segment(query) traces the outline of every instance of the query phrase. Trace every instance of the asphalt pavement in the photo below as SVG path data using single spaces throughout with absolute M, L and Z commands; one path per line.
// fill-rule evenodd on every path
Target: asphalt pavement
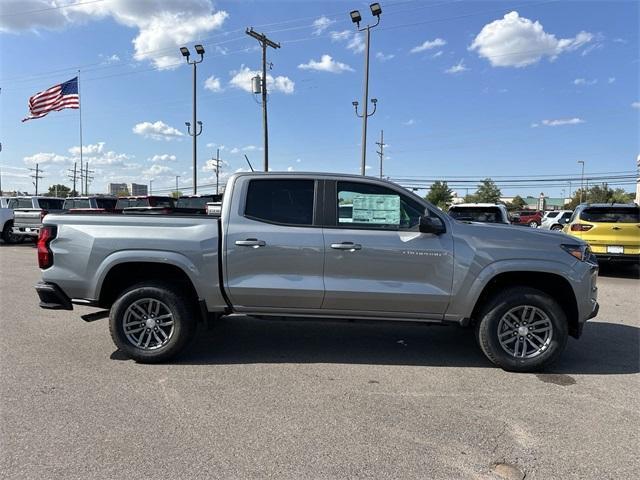
M 79 316 L 94 310 L 78 307 L 72 312 L 40 310 L 33 285 L 40 279 L 33 245 L 0 246 L 0 477 L 15 479 L 95 479 L 112 478 L 159 479 L 262 478 L 304 479 L 389 478 L 472 479 L 518 478 L 535 479 L 633 479 L 640 470 L 640 282 L 637 268 L 604 270 L 599 282 L 600 315 L 588 323 L 580 340 L 571 339 L 561 360 L 544 374 L 513 374 L 492 366 L 479 351 L 471 332 L 456 327 L 349 323 L 297 320 L 260 320 L 244 317 L 228 318 L 209 329 L 202 329 L 188 353 L 168 365 L 141 365 L 124 358 L 111 342 L 106 319 L 85 323 Z

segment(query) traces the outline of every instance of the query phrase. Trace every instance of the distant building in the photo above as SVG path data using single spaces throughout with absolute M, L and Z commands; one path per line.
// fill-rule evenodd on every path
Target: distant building
M 125 196 L 129 195 L 129 190 L 126 183 L 109 183 L 108 186 L 108 190 L 110 195 L 119 196 Z
M 148 195 L 148 187 L 146 184 L 142 184 L 130 183 L 129 186 L 129 191 L 130 195 L 135 196 L 144 196 Z

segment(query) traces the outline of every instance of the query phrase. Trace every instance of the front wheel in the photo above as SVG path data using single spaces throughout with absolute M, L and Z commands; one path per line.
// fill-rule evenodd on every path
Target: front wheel
M 196 328 L 195 310 L 187 295 L 175 289 L 172 285 L 154 282 L 135 285 L 123 293 L 110 308 L 110 332 L 115 345 L 130 358 L 142 363 L 155 363 L 170 360 L 181 352 L 192 338 Z
M 488 303 L 476 325 L 478 341 L 483 352 L 493 363 L 508 371 L 527 372 L 537 371 L 547 366 L 557 359 L 565 348 L 568 336 L 568 325 L 565 313 L 558 303 L 550 296 L 536 289 L 525 287 L 514 287 L 503 292 Z
M 559 231 L 563 229 L 564 228 L 560 225 L 553 225 L 551 228 L 552 231 Z

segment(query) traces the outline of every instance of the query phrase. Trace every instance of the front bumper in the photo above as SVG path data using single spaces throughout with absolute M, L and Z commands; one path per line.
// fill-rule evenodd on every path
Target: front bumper
M 594 253 L 599 262 L 608 262 L 631 263 L 640 263 L 640 254 L 618 254 L 598 253 Z
M 40 282 L 34 286 L 40 299 L 39 306 L 44 309 L 67 310 L 73 310 L 72 302 L 66 294 L 54 283 Z

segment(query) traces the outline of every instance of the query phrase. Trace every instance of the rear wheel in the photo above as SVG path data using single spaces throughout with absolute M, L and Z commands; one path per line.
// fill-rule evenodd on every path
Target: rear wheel
M 556 231 L 562 230 L 564 228 L 560 225 L 553 225 L 551 228 L 551 230 Z
M 503 292 L 488 302 L 476 326 L 478 341 L 483 352 L 493 363 L 508 371 L 530 372 L 539 370 L 547 366 L 557 359 L 565 348 L 568 336 L 568 326 L 565 313 L 552 297 L 536 289 L 525 287 L 514 287 Z
M 529 222 L 529 227 L 533 228 L 537 228 L 538 226 L 537 222 L 533 221 Z
M 13 233 L 13 222 L 9 220 L 5 225 L 1 235 L 3 241 L 8 244 L 13 244 L 20 243 L 25 239 L 21 236 Z
M 110 316 L 110 332 L 115 345 L 129 357 L 141 363 L 155 363 L 170 360 L 181 352 L 187 345 L 195 333 L 196 325 L 195 311 L 189 297 L 169 284 L 153 282 L 135 285 L 122 294 L 111 307 Z

